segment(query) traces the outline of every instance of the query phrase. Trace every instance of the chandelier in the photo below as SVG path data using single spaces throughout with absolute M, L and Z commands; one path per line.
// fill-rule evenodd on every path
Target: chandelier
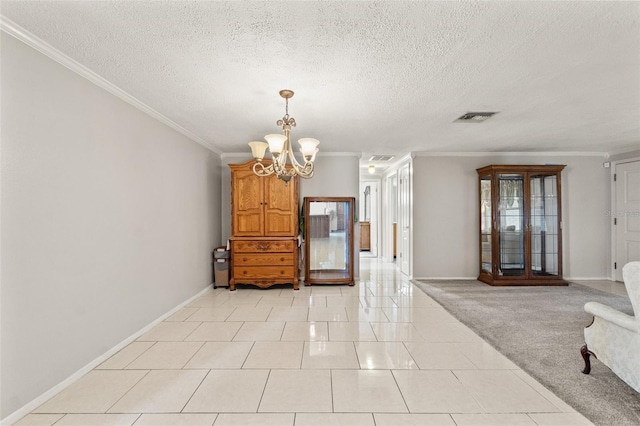
M 315 156 L 318 151 L 317 145 L 320 143 L 317 139 L 309 138 L 305 138 L 299 139 L 300 149 L 304 159 L 304 164 L 300 164 L 294 156 L 290 140 L 290 128 L 296 126 L 296 122 L 294 118 L 289 116 L 288 109 L 288 100 L 295 95 L 293 91 L 284 89 L 279 92 L 280 96 L 285 99 L 285 114 L 282 119 L 278 120 L 276 124 L 282 127 L 284 134 L 269 134 L 264 137 L 267 142 L 259 141 L 253 141 L 248 143 L 256 162 L 253 167 L 254 173 L 259 176 L 268 176 L 275 173 L 278 178 L 286 182 L 288 182 L 292 177 L 297 175 L 303 178 L 311 178 L 313 174 Z M 273 159 L 270 165 L 266 166 L 262 162 L 266 152 L 268 147 Z M 286 164 L 288 159 L 290 164 Z

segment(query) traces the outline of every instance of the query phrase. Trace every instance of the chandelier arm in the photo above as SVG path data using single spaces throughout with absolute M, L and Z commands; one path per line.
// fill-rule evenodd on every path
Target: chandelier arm
M 284 174 L 285 170 L 286 160 L 286 153 L 287 149 L 286 142 L 283 148 L 283 150 L 278 157 L 273 159 L 273 162 L 271 166 L 276 174 L 279 176 L 283 174 Z
M 292 166 L 297 172 L 299 172 L 304 169 L 304 166 L 299 163 L 296 159 L 292 150 L 289 142 L 289 147 L 288 156 Z
M 272 174 L 275 172 L 273 166 L 271 165 L 267 167 L 265 167 L 262 163 L 256 162 L 253 166 L 253 171 L 256 175 L 261 176 L 267 176 Z
M 288 173 L 293 176 L 297 174 L 304 177 L 308 176 L 309 172 L 309 166 L 311 166 L 311 172 L 313 166 L 309 162 L 305 161 L 304 165 L 299 163 L 295 157 L 294 154 L 290 138 L 290 129 L 285 127 L 284 132 L 287 139 L 285 145 L 287 149 L 287 156 L 291 164 L 292 168 Z

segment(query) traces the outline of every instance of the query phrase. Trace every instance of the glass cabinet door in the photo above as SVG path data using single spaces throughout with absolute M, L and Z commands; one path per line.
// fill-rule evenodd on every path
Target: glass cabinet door
M 534 277 L 557 277 L 559 273 L 559 230 L 558 189 L 558 183 L 556 175 L 532 175 L 530 177 L 531 205 L 530 212 L 531 256 L 531 272 Z
M 489 176 L 482 176 L 480 179 L 480 211 L 481 257 L 481 273 L 493 274 L 492 267 L 492 195 L 491 186 L 492 182 L 490 174 Z
M 335 284 L 344 283 L 354 285 L 353 262 L 353 214 L 354 198 L 344 197 L 305 197 L 304 201 L 305 247 L 305 284 Z
M 525 214 L 524 203 L 525 197 L 524 174 L 498 174 L 499 201 L 497 219 L 499 247 L 499 254 L 498 275 L 503 276 L 516 277 L 525 276 L 526 272 L 525 239 Z

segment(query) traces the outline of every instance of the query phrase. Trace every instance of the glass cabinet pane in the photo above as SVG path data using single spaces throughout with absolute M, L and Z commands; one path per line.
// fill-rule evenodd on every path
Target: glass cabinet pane
M 533 276 L 557 276 L 559 272 L 558 259 L 559 235 L 558 222 L 559 224 L 558 208 L 557 179 L 555 175 L 531 175 L 530 179 L 531 201 L 530 223 L 532 263 L 531 268 Z
M 505 276 L 525 276 L 525 250 L 524 227 L 525 223 L 524 206 L 524 174 L 499 174 L 498 178 L 499 194 L 498 217 L 499 243 L 500 260 L 498 274 Z
M 347 265 L 348 255 L 346 236 L 346 228 L 344 222 L 345 217 L 344 212 L 346 203 L 340 203 L 340 207 L 337 202 L 312 202 L 309 206 L 309 224 L 310 230 L 308 243 L 310 251 L 310 268 L 313 270 L 345 270 Z M 339 207 L 342 213 L 338 215 Z
M 482 176 L 480 179 L 480 216 L 481 252 L 481 271 L 490 274 L 492 273 L 492 240 L 491 236 L 492 230 L 492 211 L 491 176 Z
M 353 271 L 353 219 L 354 197 L 304 197 L 305 253 L 305 284 L 354 284 Z

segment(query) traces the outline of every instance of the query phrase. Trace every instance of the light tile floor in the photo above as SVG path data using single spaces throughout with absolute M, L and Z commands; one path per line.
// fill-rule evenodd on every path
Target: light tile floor
M 359 283 L 354 286 L 323 286 L 265 289 L 242 288 L 232 293 L 223 288 L 213 289 L 169 318 L 19 421 L 16 425 L 124 425 L 147 426 L 180 425 L 350 425 L 590 425 L 588 421 L 477 336 L 416 287 L 390 263 L 362 257 Z

